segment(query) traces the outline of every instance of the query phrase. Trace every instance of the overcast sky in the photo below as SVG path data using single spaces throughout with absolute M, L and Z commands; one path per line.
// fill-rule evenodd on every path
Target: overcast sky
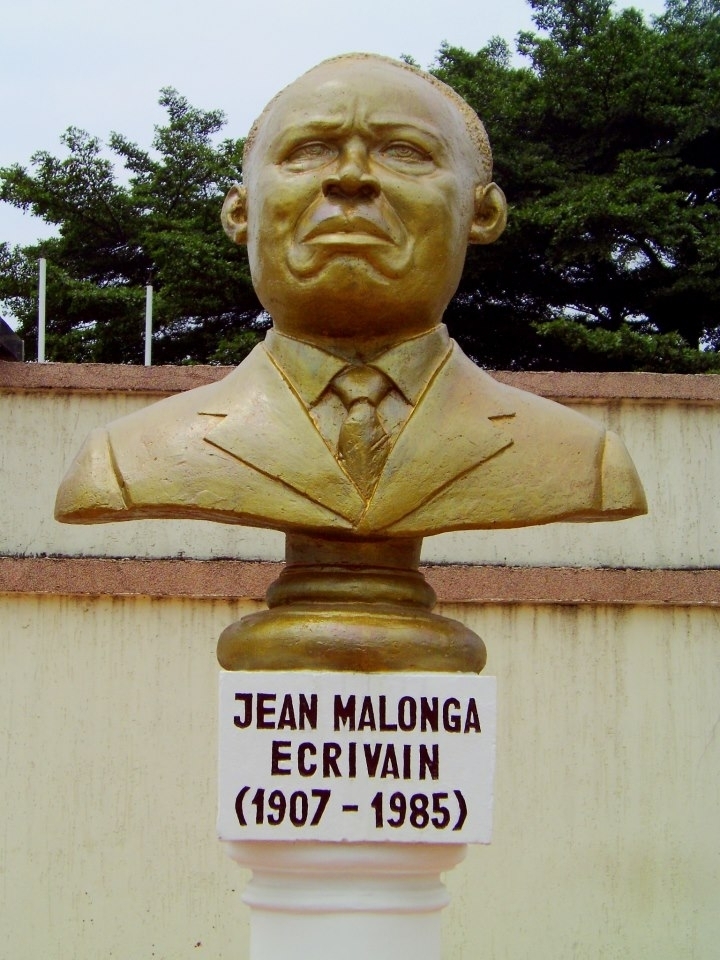
M 495 34 L 512 43 L 519 30 L 533 28 L 526 0 L 353 0 L 254 0 L 120 0 L 110 3 L 93 0 L 6 0 L 2 6 L 0 50 L 0 166 L 27 162 L 38 148 L 59 152 L 59 135 L 71 124 L 103 138 L 115 130 L 148 147 L 154 126 L 165 118 L 156 101 L 160 87 L 173 85 L 196 107 L 224 110 L 228 119 L 227 136 L 243 136 L 270 96 L 323 58 L 350 51 L 370 51 L 394 57 L 409 53 L 424 67 L 431 65 L 442 40 L 476 52 Z M 27 244 L 49 233 L 44 224 L 0 203 L 0 241 Z M 638 0 L 633 5 L 650 15 L 662 13 L 663 0 Z M 617 0 L 619 7 L 632 4 Z

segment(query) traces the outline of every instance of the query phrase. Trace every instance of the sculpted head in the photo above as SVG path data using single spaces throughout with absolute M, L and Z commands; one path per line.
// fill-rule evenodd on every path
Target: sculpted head
M 491 180 L 491 154 L 484 128 L 471 108 L 452 90 L 433 77 L 400 62 L 373 55 L 351 54 L 321 63 L 275 96 L 254 125 L 245 146 L 243 186 L 232 187 L 223 207 L 223 224 L 234 242 L 247 243 L 253 284 L 279 331 L 321 344 L 362 341 L 378 347 L 426 332 L 438 323 L 459 282 L 468 243 L 490 243 L 502 233 L 506 216 L 505 196 Z

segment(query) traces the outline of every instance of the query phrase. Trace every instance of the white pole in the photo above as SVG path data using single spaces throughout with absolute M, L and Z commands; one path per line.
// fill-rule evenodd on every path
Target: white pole
M 38 296 L 38 334 L 37 359 L 39 363 L 45 362 L 45 339 L 46 317 L 46 258 L 39 258 L 39 265 Z
M 145 356 L 144 363 L 147 367 L 151 365 L 152 339 L 152 309 L 153 287 L 150 283 L 146 287 L 145 333 Z

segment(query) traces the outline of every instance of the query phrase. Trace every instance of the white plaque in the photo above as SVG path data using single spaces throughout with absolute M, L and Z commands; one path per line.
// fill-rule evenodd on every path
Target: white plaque
M 496 734 L 496 678 L 441 673 L 250 672 L 224 671 L 220 673 L 218 834 L 223 840 L 295 840 L 490 843 Z

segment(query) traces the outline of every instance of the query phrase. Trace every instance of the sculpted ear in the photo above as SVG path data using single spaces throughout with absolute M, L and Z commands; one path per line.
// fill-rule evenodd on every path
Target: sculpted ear
M 477 186 L 475 193 L 475 211 L 469 237 L 469 243 L 486 244 L 494 242 L 502 233 L 506 225 L 507 217 L 507 203 L 503 192 L 496 184 L 490 183 L 484 186 Z
M 247 242 L 247 220 L 246 191 L 244 187 L 235 184 L 229 191 L 224 201 L 221 213 L 221 221 L 226 234 L 234 243 L 243 244 Z

